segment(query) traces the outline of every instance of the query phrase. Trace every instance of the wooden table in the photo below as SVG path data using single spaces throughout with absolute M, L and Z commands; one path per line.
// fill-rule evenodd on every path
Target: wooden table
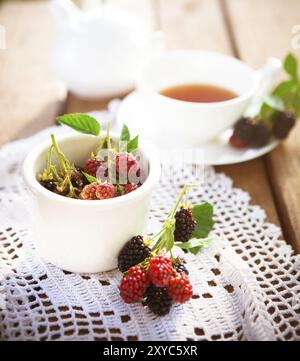
M 168 48 L 200 48 L 217 51 L 233 55 L 247 62 L 250 66 L 257 67 L 262 66 L 268 56 L 275 56 L 283 58 L 288 51 L 293 51 L 299 58 L 300 50 L 292 49 L 292 30 L 295 25 L 300 24 L 300 0 L 109 0 L 110 2 L 137 13 L 151 28 L 164 30 Z M 0 25 L 5 26 L 7 50 L 0 50 L 0 145 L 14 139 L 31 134 L 55 121 L 55 116 L 63 112 L 85 111 L 103 108 L 108 103 L 101 101 L 87 102 L 79 99 L 68 93 L 64 85 L 51 74 L 48 63 L 52 37 L 53 25 L 47 1 L 11 1 L 0 4 Z M 264 157 L 241 164 L 217 167 L 218 171 L 226 173 L 234 180 L 234 184 L 250 193 L 253 203 L 262 206 L 266 211 L 268 220 L 282 227 L 284 238 L 300 253 L 300 125 L 298 124 L 289 139 L 269 154 Z M 80 1 L 86 6 L 92 6 L 100 0 Z

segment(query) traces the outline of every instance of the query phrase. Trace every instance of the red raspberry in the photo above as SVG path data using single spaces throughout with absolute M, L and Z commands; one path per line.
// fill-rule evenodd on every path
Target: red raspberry
M 125 303 L 132 303 L 137 302 L 141 300 L 149 284 L 148 276 L 145 270 L 141 267 L 137 266 L 132 266 L 129 270 L 127 274 L 122 279 L 120 285 L 120 294 Z
M 132 166 L 136 166 L 137 165 L 137 161 L 135 157 L 131 154 L 127 153 L 118 153 L 116 156 L 115 162 L 116 164 L 116 168 L 117 172 L 124 174 L 128 174 L 129 171 Z
M 172 263 L 170 259 L 162 256 L 158 256 L 154 257 L 150 260 L 149 265 L 148 271 L 149 277 L 153 284 L 158 287 L 163 287 L 167 286 L 170 278 L 173 274 L 174 270 Z
M 97 159 L 89 159 L 85 161 L 84 171 L 94 177 L 96 177 L 97 172 L 98 168 L 102 165 L 103 162 Z
M 247 147 L 248 145 L 247 143 L 240 139 L 234 134 L 233 134 L 230 139 L 229 141 L 232 147 L 233 146 L 235 148 L 242 149 Z
M 171 298 L 175 301 L 180 303 L 184 303 L 191 299 L 191 298 L 193 294 L 192 286 L 189 280 L 187 275 L 185 273 L 181 272 L 174 275 L 170 278 L 168 286 L 168 293 Z
M 117 192 L 116 193 L 116 188 L 113 184 L 106 182 L 105 183 L 99 184 L 98 185 L 95 192 L 97 199 L 109 199 L 115 197 Z
M 93 184 L 89 184 L 84 187 L 80 194 L 80 198 L 84 200 L 95 200 L 97 199 L 96 195 L 96 191 L 99 184 L 95 183 L 91 183 Z
M 127 194 L 139 188 L 139 185 L 137 185 L 139 184 L 129 183 L 124 186 L 124 190 L 125 194 Z

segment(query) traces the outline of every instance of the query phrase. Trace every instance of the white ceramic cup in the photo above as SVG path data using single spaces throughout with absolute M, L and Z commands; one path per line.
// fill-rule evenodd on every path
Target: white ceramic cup
M 210 141 L 233 124 L 244 112 L 254 98 L 266 94 L 272 86 L 281 68 L 281 61 L 272 57 L 262 69 L 255 71 L 247 65 L 235 58 L 218 53 L 196 50 L 179 50 L 177 51 L 170 51 L 149 62 L 142 70 L 137 80 L 137 87 L 141 99 L 139 119 L 133 124 L 129 121 L 130 126 L 136 128 L 140 135 L 150 139 L 163 148 L 174 148 L 197 147 Z M 236 98 L 226 101 L 210 103 L 196 103 L 172 99 L 158 93 L 163 89 L 174 86 L 198 83 L 218 86 L 232 91 L 237 94 Z
M 23 164 L 23 176 L 27 186 L 32 192 L 36 201 L 34 220 L 34 240 L 37 251 L 44 259 L 67 271 L 83 273 L 107 271 L 116 267 L 118 253 L 125 243 L 133 236 L 143 234 L 148 215 L 148 209 L 151 193 L 160 176 L 160 164 L 155 149 L 151 145 L 142 144 L 139 148 L 141 154 L 149 163 L 149 174 L 143 185 L 129 194 L 111 199 L 90 201 L 73 199 L 58 195 L 44 188 L 37 180 L 37 176 L 46 165 L 46 155 L 50 145 L 50 141 L 46 141 L 32 150 L 27 156 Z M 70 134 L 57 137 L 57 141 L 62 150 L 71 161 L 78 165 L 83 165 L 84 161 L 97 146 L 98 137 L 76 134 Z M 113 139 L 117 139 L 116 135 L 111 134 Z

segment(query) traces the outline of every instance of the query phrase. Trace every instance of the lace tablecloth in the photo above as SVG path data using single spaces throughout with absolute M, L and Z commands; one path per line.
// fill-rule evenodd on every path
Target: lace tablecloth
M 205 183 L 201 191 L 193 190 L 189 193 L 189 200 L 193 203 L 208 201 L 214 204 L 216 224 L 214 230 L 216 241 L 197 256 L 185 255 L 195 295 L 188 304 L 172 306 L 171 314 L 158 318 L 140 304 L 127 305 L 120 298 L 118 288 L 121 275 L 117 270 L 105 273 L 82 275 L 66 272 L 42 260 L 35 250 L 30 229 L 31 198 L 24 186 L 20 172 L 23 159 L 34 145 L 49 137 L 49 128 L 30 138 L 8 144 L 0 150 L 0 310 L 0 340 L 244 340 L 300 340 L 300 256 L 295 255 L 290 246 L 280 239 L 280 230 L 274 225 L 265 223 L 265 213 L 260 207 L 249 205 L 250 196 L 241 190 L 232 188 L 232 181 L 223 174 L 217 174 L 211 167 L 205 170 Z M 162 222 L 178 196 L 181 182 L 174 173 L 172 187 L 165 182 L 153 194 L 150 216 L 151 230 Z M 67 131 L 60 127 L 51 127 L 55 134 Z M 192 173 L 186 175 L 184 182 L 191 180 Z

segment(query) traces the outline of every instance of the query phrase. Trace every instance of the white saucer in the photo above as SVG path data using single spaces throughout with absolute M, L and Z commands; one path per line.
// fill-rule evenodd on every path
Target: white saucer
M 228 129 L 216 139 L 206 144 L 199 145 L 199 149 L 203 151 L 203 158 L 201 159 L 201 163 L 207 165 L 220 165 L 233 164 L 243 162 L 257 158 L 271 151 L 279 144 L 279 140 L 273 140 L 267 145 L 261 148 L 255 149 L 248 149 L 238 150 L 229 145 L 228 141 L 232 133 L 232 129 Z M 127 96 L 122 102 L 119 109 L 117 117 L 117 124 L 126 124 L 134 131 L 135 125 L 140 123 L 143 118 L 143 123 L 147 122 L 146 115 L 140 107 L 140 100 L 141 94 L 136 91 L 134 91 Z

